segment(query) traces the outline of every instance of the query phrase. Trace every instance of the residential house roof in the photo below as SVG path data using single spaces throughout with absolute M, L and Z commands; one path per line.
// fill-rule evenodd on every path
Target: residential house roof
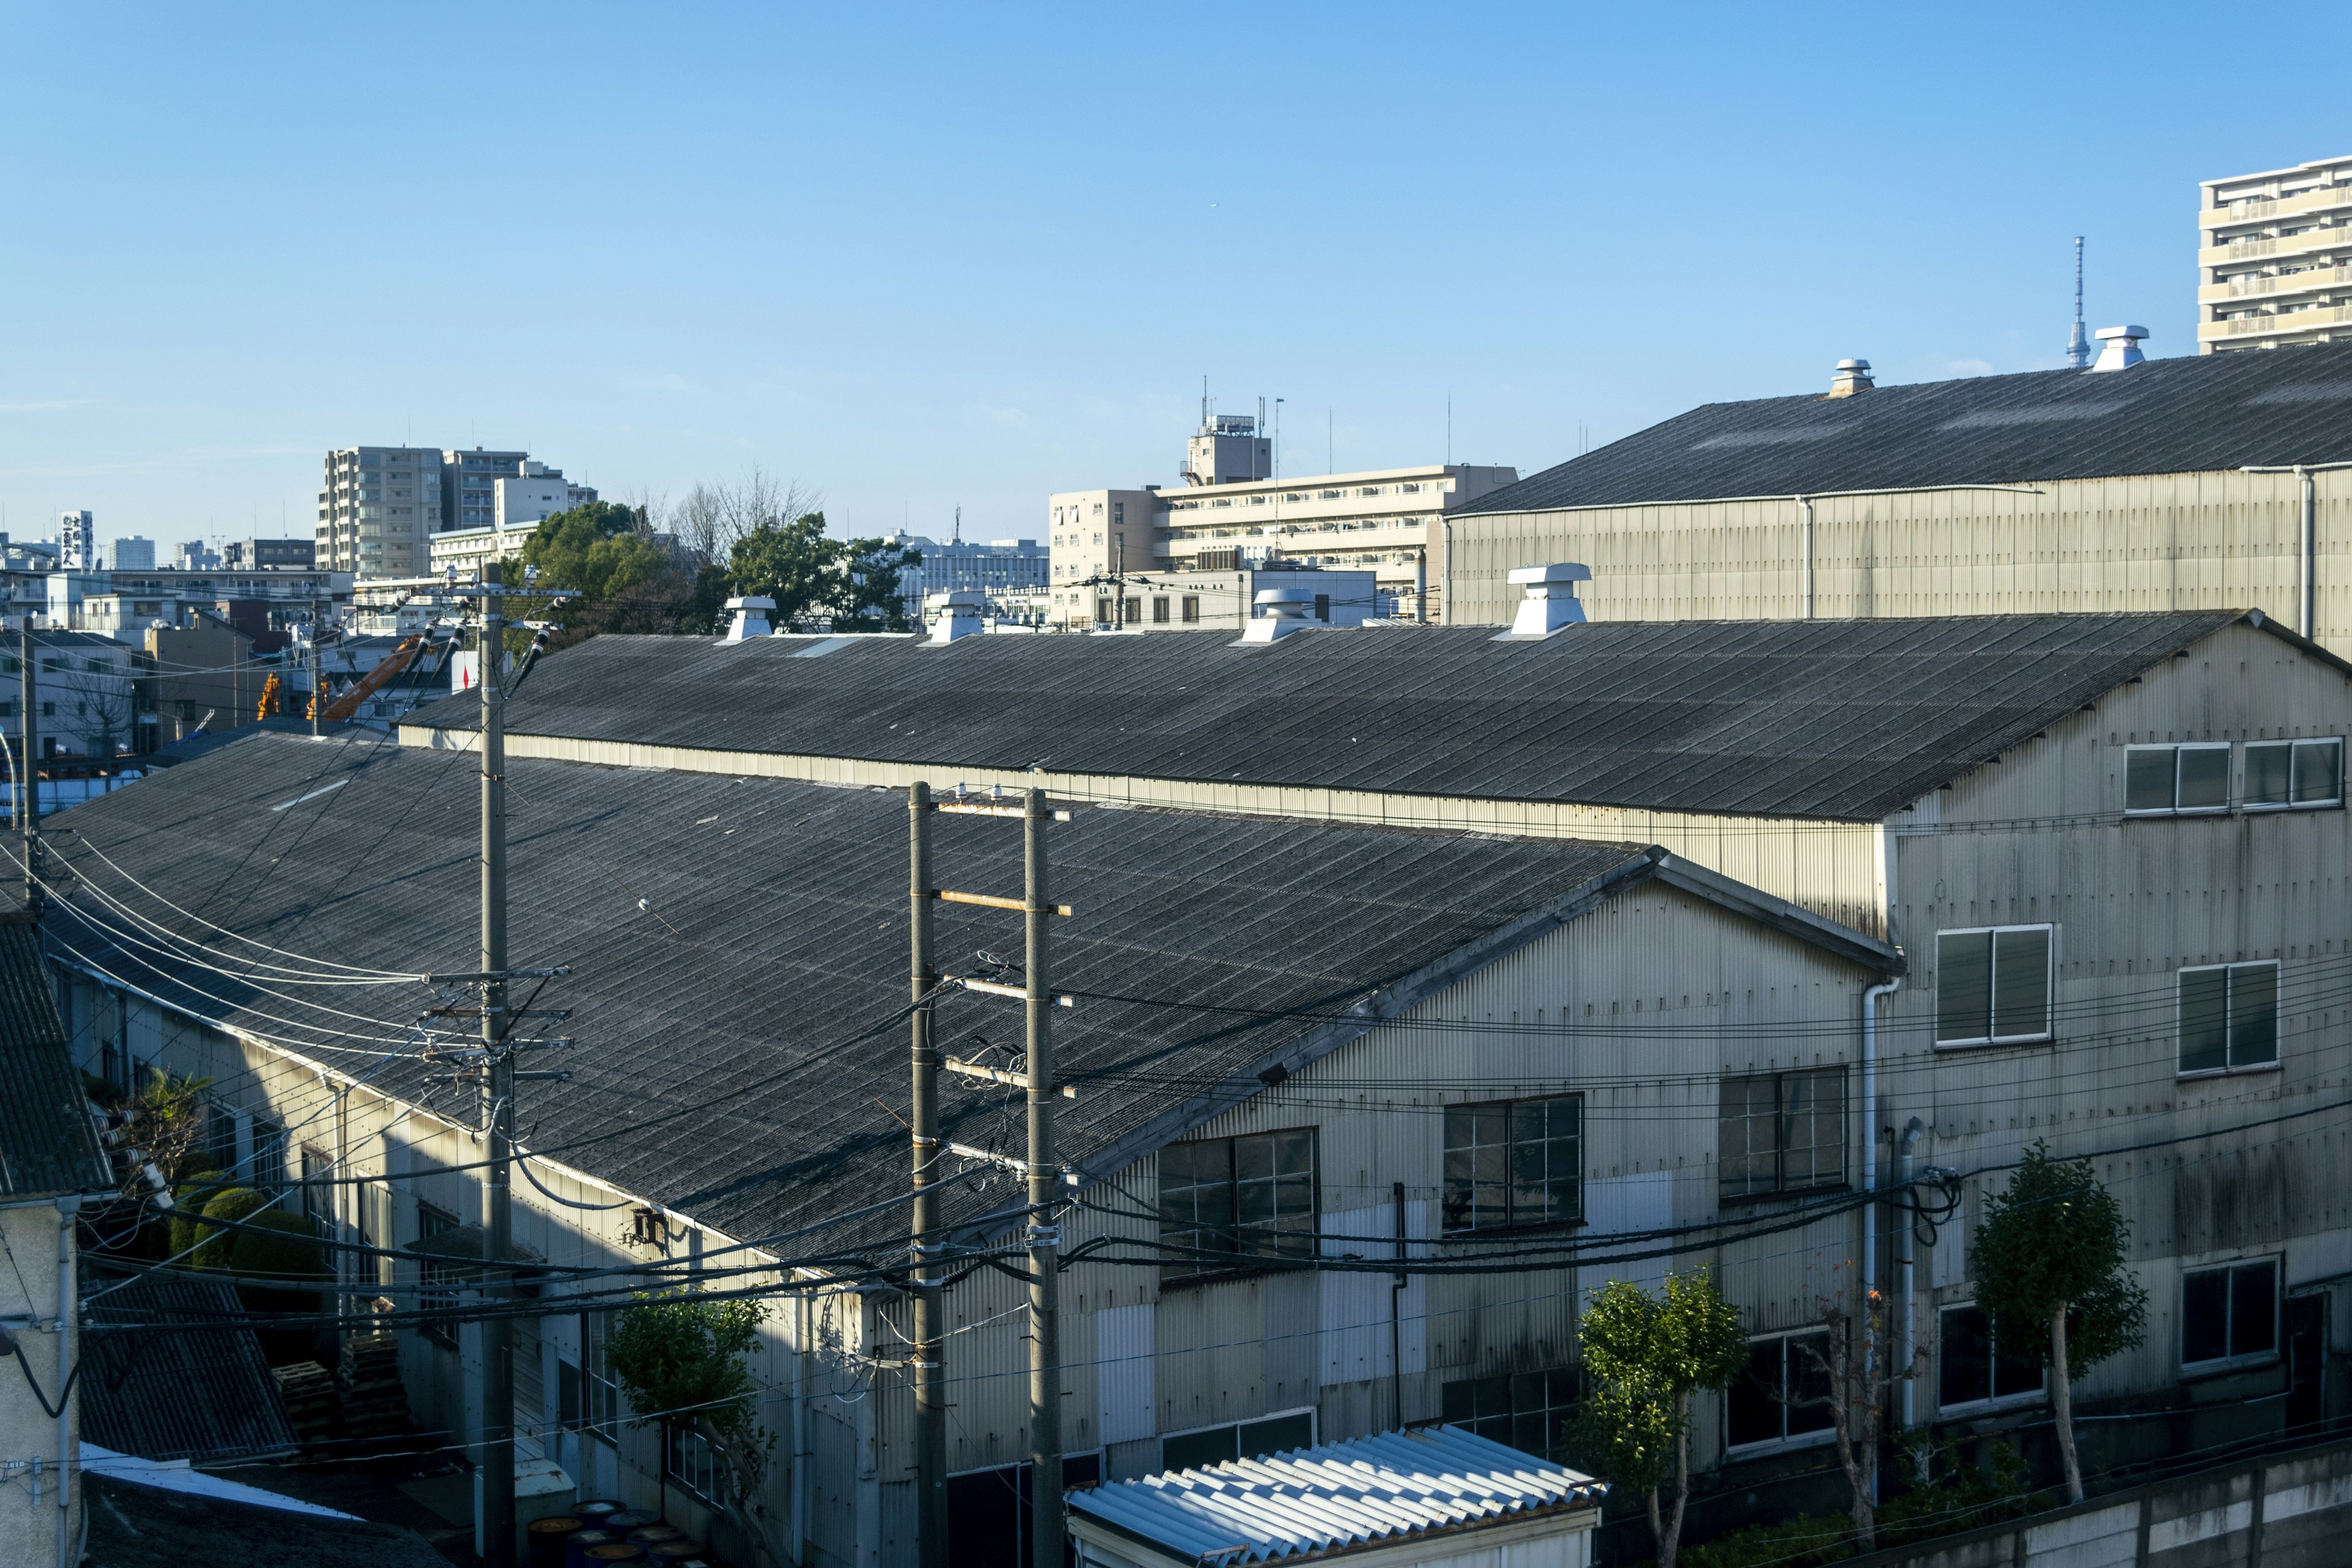
M 904 639 L 595 637 L 547 659 L 509 708 L 509 732 L 702 749 L 965 767 L 1847 820 L 1880 821 L 2221 627 L 2246 619 L 2352 671 L 2258 615 L 2214 612 L 1798 621 L 1590 623 L 1538 642 L 1496 642 L 1491 627 L 1313 631 L 1248 647 L 1220 633 L 1098 637 L 971 637 L 936 649 Z M 415 710 L 407 726 L 470 727 L 479 705 L 470 693 Z
M 904 1186 L 906 1075 L 908 802 L 899 793 L 511 758 L 509 763 L 510 954 L 523 967 L 571 966 L 533 1005 L 570 1009 L 569 1081 L 530 1085 L 529 1142 L 542 1154 L 745 1238 L 777 1233 Z M 1053 1021 L 1058 1074 L 1080 1090 L 1058 1119 L 1063 1155 L 1081 1172 L 1108 1174 L 1496 958 L 1626 891 L 1659 881 L 1740 919 L 1761 919 L 1849 972 L 1895 973 L 1902 961 L 1886 946 L 1642 845 L 1409 832 L 1201 813 L 1083 808 L 1049 829 L 1050 895 L 1077 911 L 1055 924 L 1051 984 L 1079 1000 Z M 415 1018 L 440 995 L 420 985 L 278 984 L 294 952 L 333 963 L 420 974 L 476 969 L 475 764 L 469 754 L 252 731 L 205 757 L 76 809 L 70 900 L 52 918 L 68 959 L 470 1121 L 471 1105 L 427 1084 L 425 1064 L 377 1056 L 416 1047 Z M 948 888 L 1001 894 L 1023 886 L 1019 822 L 941 813 L 934 826 L 935 877 Z M 951 1054 L 1007 1065 L 1024 1037 L 1019 1003 L 967 991 L 940 998 L 934 1028 Z M 935 912 L 940 968 L 985 978 L 992 955 L 1021 955 L 1018 916 L 945 902 Z M 945 1135 L 971 1147 L 1013 1150 L 1021 1139 L 1018 1093 L 951 1076 L 942 1094 Z M 1007 1172 L 960 1159 L 950 1218 L 992 1211 L 1012 1193 Z M 157 925 L 130 932 L 103 899 L 119 900 Z
M 110 1166 L 97 1136 L 80 1075 L 74 1067 L 50 983 L 41 958 L 39 928 L 29 914 L 0 911 L 0 1199 L 28 1199 L 108 1190 L 113 1185 Z
M 1311 1559 L 1597 1510 L 1608 1483 L 1510 1448 L 1459 1426 L 1391 1432 L 1258 1458 L 1236 1460 L 1070 1491 L 1066 1503 L 1074 1517 L 1153 1549 L 1156 1553 L 1205 1568 Z M 1474 1549 L 1459 1542 L 1450 1551 Z
M 1705 405 L 1478 498 L 1456 516 L 1591 507 L 2161 474 L 2352 460 L 2352 346 L 2328 344 L 2294 351 L 2153 359 L 2115 374 L 2060 370 L 1878 387 L 1837 399 L 1818 393 Z

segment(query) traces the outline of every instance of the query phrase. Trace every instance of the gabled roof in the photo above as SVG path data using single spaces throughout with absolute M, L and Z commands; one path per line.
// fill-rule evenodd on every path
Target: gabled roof
M 1227 633 L 970 637 L 939 649 L 896 637 L 839 645 L 791 637 L 723 645 L 704 638 L 598 637 L 546 660 L 509 709 L 509 732 L 692 748 L 963 767 L 1844 820 L 1880 821 L 2242 616 L 2214 612 L 1804 621 L 1591 623 L 1537 643 L 1496 642 L 1494 627 L 1317 631 L 1242 647 Z M 470 694 L 415 710 L 405 726 L 470 727 L 478 703 Z
M 115 1452 L 154 1460 L 187 1459 L 199 1462 L 284 1456 L 299 1450 L 300 1437 L 290 1424 L 261 1347 L 235 1288 L 226 1281 L 162 1274 L 104 1282 L 89 1295 L 81 1402 L 84 1437 Z M 138 1325 L 172 1324 L 168 1332 Z
M 1481 497 L 1454 515 L 1947 486 L 1990 485 L 2352 460 L 2352 346 L 2330 345 L 2153 360 L 2115 374 L 2063 370 L 1880 387 L 1838 400 L 1817 393 L 1703 405 Z
M 65 1032 L 41 955 L 39 929 L 27 914 L 13 911 L 0 914 L 0 1197 L 20 1199 L 106 1191 L 113 1185 L 110 1165 L 98 1140 L 81 1079 L 71 1059 Z
M 1162 1473 L 1067 1493 L 1072 1515 L 1181 1563 L 1218 1567 L 1297 1561 L 1597 1510 L 1609 1489 L 1608 1484 L 1452 1426 L 1431 1429 L 1395 1431 L 1273 1456 Z M 1591 1527 L 1562 1517 L 1561 1529 Z M 1462 1541 L 1450 1550 L 1470 1551 L 1475 1543 Z
M 510 952 L 520 966 L 571 965 L 534 1005 L 570 1009 L 569 1081 L 530 1085 L 529 1146 L 741 1237 L 768 1235 L 904 1188 L 907 1067 L 907 804 L 899 793 L 516 759 L 509 763 Z M 1194 813 L 1086 808 L 1049 830 L 1050 892 L 1077 912 L 1054 923 L 1052 984 L 1080 1001 L 1053 1022 L 1058 1070 L 1080 1093 L 1060 1111 L 1057 1142 L 1079 1171 L 1108 1173 L 1430 995 L 1626 890 L 1659 881 L 1788 936 L 1791 959 L 1887 973 L 1901 964 L 1892 949 L 1639 845 L 1422 833 Z M 68 959 L 204 1016 L 278 1041 L 470 1125 L 471 1100 L 427 1085 L 427 1067 L 375 1054 L 414 1044 L 413 1021 L 439 994 L 413 986 L 278 985 L 252 961 L 285 963 L 284 952 L 404 973 L 472 972 L 476 956 L 475 765 L 469 755 L 352 741 L 331 746 L 256 731 L 208 756 L 76 808 L 70 900 L 49 918 Z M 1023 885 L 1020 824 L 941 813 L 934 825 L 935 876 L 948 888 L 1002 894 Z M 1024 1036 L 1018 1003 L 959 992 L 937 1004 L 937 1036 L 952 1054 L 1003 1063 Z M 982 951 L 1020 957 L 1018 916 L 941 903 L 935 947 L 943 971 L 986 975 Z M 943 1094 L 945 1135 L 974 1147 L 1013 1147 L 1018 1094 L 950 1077 Z M 949 1190 L 950 1218 L 992 1212 L 1008 1191 L 995 1168 L 976 1163 Z M 100 893 L 189 938 L 176 954 L 131 942 Z

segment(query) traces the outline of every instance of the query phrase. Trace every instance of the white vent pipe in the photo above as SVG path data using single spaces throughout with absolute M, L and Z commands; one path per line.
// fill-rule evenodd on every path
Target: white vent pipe
M 1512 569 L 1507 574 L 1507 582 L 1523 586 L 1526 592 L 1510 631 L 1489 640 L 1543 640 L 1571 625 L 1583 624 L 1587 618 L 1584 607 L 1575 596 L 1574 583 L 1592 580 L 1589 567 L 1579 563 L 1563 563 Z
M 740 642 L 751 637 L 771 636 L 772 629 L 768 616 L 777 608 L 774 599 L 765 596 L 738 596 L 727 600 L 725 607 L 733 616 L 725 641 Z

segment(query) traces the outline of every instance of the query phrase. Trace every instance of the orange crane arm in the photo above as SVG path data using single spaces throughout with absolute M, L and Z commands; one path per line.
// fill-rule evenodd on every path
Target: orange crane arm
M 402 673 L 424 648 L 426 639 L 423 635 L 414 635 L 403 639 L 384 660 L 353 684 L 345 693 L 327 707 L 322 718 L 323 722 L 339 722 L 350 719 L 366 700 Z

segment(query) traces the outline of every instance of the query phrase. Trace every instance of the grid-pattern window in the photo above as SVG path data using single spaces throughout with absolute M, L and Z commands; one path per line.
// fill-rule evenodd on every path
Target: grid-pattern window
M 1252 1259 L 1313 1257 L 1316 1239 L 1316 1133 L 1309 1129 L 1169 1145 L 1160 1154 L 1161 1235 L 1170 1278 L 1236 1268 Z
M 458 1300 L 454 1266 L 448 1261 L 423 1255 L 419 1261 L 417 1308 L 424 1314 L 455 1310 Z M 428 1241 L 457 1227 L 457 1216 L 421 1202 L 417 1205 L 418 1241 Z M 420 1331 L 425 1337 L 453 1348 L 457 1342 L 454 1322 L 427 1315 L 420 1321 Z
M 1829 1403 L 1832 1391 L 1827 1362 L 1831 1348 L 1828 1331 L 1812 1331 L 1752 1340 L 1748 1365 L 1731 1385 L 1726 1399 L 1727 1447 L 1737 1448 L 1784 1441 L 1832 1430 L 1833 1419 Z
M 623 1404 L 619 1385 L 611 1374 L 607 1353 L 611 1315 L 604 1312 L 583 1313 L 581 1333 L 584 1354 L 581 1378 L 584 1386 L 586 1415 L 591 1434 L 608 1444 L 617 1445 Z
M 671 1427 L 665 1430 L 664 1465 L 666 1476 L 705 1501 L 715 1504 L 724 1500 L 724 1464 L 716 1447 L 699 1431 L 683 1427 Z
M 2126 748 L 2126 813 L 2134 816 L 2155 816 L 2227 811 L 2229 804 L 2231 746 L 2225 742 L 2134 747 Z
M 1441 1393 L 1443 1420 L 1524 1452 L 1546 1459 L 1565 1458 L 1565 1429 L 1575 1413 L 1579 1381 L 1574 1368 L 1558 1369 L 1455 1381 L 1443 1384 Z
M 2179 972 L 2179 1072 L 2187 1074 L 2274 1066 L 2279 1060 L 2278 998 L 2280 966 L 2275 961 L 2260 963 L 2187 968 Z
M 1939 1314 L 1937 1405 L 1947 1415 L 1958 1408 L 2041 1395 L 2044 1386 L 2043 1370 L 2038 1362 L 2004 1353 L 1997 1344 L 1989 1313 L 1973 1304 L 1946 1308 Z
M 2342 806 L 2342 741 L 2339 737 L 2248 743 L 2245 748 L 2244 805 L 2248 810 L 2326 808 Z
M 2038 925 L 1940 931 L 1937 938 L 1937 1044 L 1971 1045 L 2045 1039 L 2051 1035 L 2053 927 Z
M 1720 1194 L 1726 1198 L 1757 1197 L 1843 1185 L 1844 1179 L 1845 1105 L 1843 1069 L 1835 1068 L 1726 1078 L 1721 1085 L 1717 1157 Z
M 2209 1368 L 2273 1357 L 2278 1347 L 2278 1258 L 2273 1258 L 2188 1273 L 2182 1280 L 2181 1362 L 2183 1368 Z
M 320 1237 L 332 1237 L 335 1212 L 333 1179 L 334 1163 L 331 1154 L 314 1146 L 305 1145 L 299 1150 L 301 1212 Z
M 1581 1097 L 1569 1096 L 1533 1100 L 1498 1101 L 1447 1107 L 1444 1111 L 1444 1186 L 1443 1223 L 1446 1232 L 1523 1227 L 1570 1223 L 1580 1219 Z

